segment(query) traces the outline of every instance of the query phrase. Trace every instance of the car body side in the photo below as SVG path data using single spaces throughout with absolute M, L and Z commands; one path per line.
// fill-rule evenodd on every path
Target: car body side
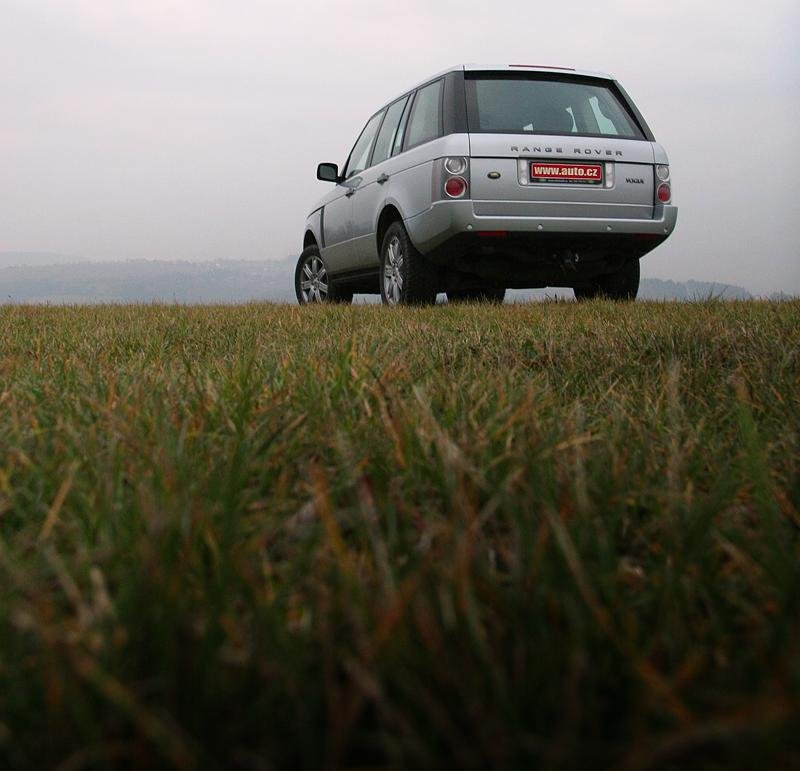
M 318 245 L 332 274 L 354 273 L 377 268 L 381 216 L 389 215 L 407 222 L 432 208 L 432 167 L 434 158 L 446 155 L 469 155 L 469 137 L 466 131 L 466 115 L 456 116 L 457 108 L 451 104 L 456 98 L 458 72 L 451 71 L 434 77 L 383 106 L 375 115 L 384 112 L 399 99 L 414 98 L 419 90 L 439 80 L 443 80 L 440 137 L 410 148 L 404 146 L 399 153 L 366 169 L 355 177 L 343 180 L 321 199 L 307 220 L 304 245 L 314 242 Z M 348 208 L 356 209 L 356 202 L 361 215 L 354 220 L 355 232 L 342 232 L 343 223 L 348 219 L 340 215 Z M 383 173 L 390 177 L 382 186 L 377 180 Z

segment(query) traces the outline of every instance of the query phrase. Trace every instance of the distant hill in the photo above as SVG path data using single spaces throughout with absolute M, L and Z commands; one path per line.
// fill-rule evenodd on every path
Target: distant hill
M 123 262 L 91 263 L 83 262 L 43 266 L 0 268 L 0 301 L 34 303 L 176 302 L 181 303 L 234 303 L 261 300 L 280 302 L 295 300 L 293 282 L 296 257 L 273 261 L 224 261 L 197 263 L 184 261 L 133 260 Z
M 46 266 L 79 262 L 82 258 L 58 253 L 44 252 L 0 252 L 0 268 L 16 266 Z
M 642 278 L 638 298 L 650 300 L 681 301 L 701 300 L 710 298 L 732 300 L 753 299 L 753 295 L 742 287 L 713 282 L 705 282 L 690 280 L 683 282 L 653 278 Z M 554 289 L 540 290 L 510 290 L 507 294 L 507 300 L 518 302 L 543 299 L 548 297 L 569 298 L 574 297 L 571 289 Z
M 134 260 L 119 262 L 69 262 L 70 258 L 59 255 L 48 256 L 61 258 L 51 263 L 35 263 L 48 258 L 46 254 L 27 255 L 35 264 L 7 267 L 10 253 L 0 253 L 0 302 L 23 303 L 97 303 L 122 302 L 233 303 L 253 301 L 294 302 L 294 271 L 296 258 L 288 257 L 282 260 L 194 262 L 180 261 Z M 639 297 L 643 299 L 682 300 L 715 298 L 728 299 L 749 299 L 753 296 L 745 288 L 723 284 L 694 281 L 679 282 L 650 278 L 642 279 Z M 554 297 L 572 297 L 571 290 L 520 290 L 509 292 L 509 300 L 518 302 Z M 12 253 L 18 258 L 27 257 L 20 253 Z
M 691 280 L 683 282 L 653 278 L 642 279 L 640 288 L 639 297 L 645 299 L 691 300 L 712 298 L 719 299 L 753 299 L 752 294 L 742 287 L 712 282 L 706 282 Z

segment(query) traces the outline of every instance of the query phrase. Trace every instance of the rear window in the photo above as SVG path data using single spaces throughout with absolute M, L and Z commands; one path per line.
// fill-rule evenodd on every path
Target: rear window
M 610 84 L 594 80 L 537 77 L 501 74 L 481 75 L 466 79 L 469 131 L 474 133 L 549 134 L 637 139 L 644 139 L 643 134 L 626 108 L 614 92 Z

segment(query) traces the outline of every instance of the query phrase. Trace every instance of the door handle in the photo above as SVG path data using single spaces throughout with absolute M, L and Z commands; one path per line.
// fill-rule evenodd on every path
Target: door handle
M 349 198 L 356 194 L 356 188 L 351 188 L 346 192 L 345 196 Z
M 382 185 L 386 183 L 389 179 L 389 175 L 383 173 L 376 179 L 377 183 Z

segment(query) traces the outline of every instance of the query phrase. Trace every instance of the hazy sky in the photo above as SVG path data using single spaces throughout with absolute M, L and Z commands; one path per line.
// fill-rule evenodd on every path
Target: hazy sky
M 400 5 L 370 0 L 259 2 L 252 0 L 0 0 L 0 251 L 61 252 L 96 259 L 158 258 L 196 259 L 281 257 L 299 251 L 305 215 L 327 186 L 314 180 L 317 161 L 343 161 L 364 122 L 380 104 L 430 74 L 459 62 L 554 64 L 611 72 L 623 83 L 670 154 L 679 219 L 677 234 L 642 263 L 644 276 L 736 282 L 756 291 L 800 291 L 800 56 L 800 5 L 797 0 L 709 1 L 576 0 L 560 3 L 513 0 L 408 0 Z

